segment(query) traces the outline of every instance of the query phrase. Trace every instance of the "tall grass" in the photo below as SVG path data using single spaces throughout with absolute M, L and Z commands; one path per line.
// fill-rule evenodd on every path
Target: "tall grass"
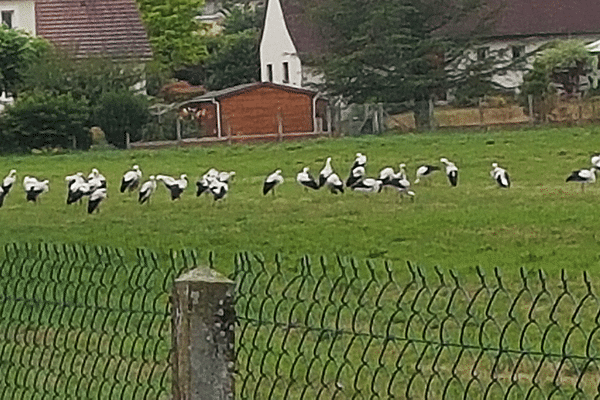
M 600 129 L 595 127 L 536 130 L 375 136 L 295 142 L 159 150 L 109 151 L 47 155 L 6 156 L 0 159 L 0 175 L 15 167 L 18 171 L 19 183 L 8 196 L 0 212 L 0 241 L 79 243 L 127 248 L 146 247 L 159 251 L 175 248 L 196 248 L 202 255 L 214 250 L 217 269 L 229 273 L 235 252 L 245 250 L 265 253 L 266 257 L 281 252 L 292 259 L 305 253 L 351 255 L 358 258 L 388 259 L 400 263 L 410 260 L 424 267 L 437 265 L 469 275 L 478 264 L 487 270 L 497 265 L 508 274 L 522 266 L 554 273 L 560 269 L 593 270 L 598 264 L 599 188 L 592 186 L 583 193 L 578 186 L 564 182 L 571 170 L 590 166 L 590 156 L 600 150 Z M 326 191 L 306 191 L 295 182 L 295 174 L 307 165 L 315 176 L 329 155 L 334 168 L 344 180 L 357 151 L 368 155 L 367 175 L 375 176 L 381 168 L 406 163 L 413 180 L 415 169 L 422 163 L 438 163 L 441 156 L 456 163 L 459 169 L 459 185 L 455 189 L 449 186 L 443 173 L 438 173 L 427 183 L 415 185 L 416 201 L 403 200 L 392 190 L 370 196 L 351 192 L 336 196 Z M 172 202 L 166 190 L 161 186 L 148 205 L 139 206 L 135 195 L 118 193 L 119 178 L 134 164 L 140 165 L 146 179 L 151 174 L 189 175 L 191 185 L 179 201 Z M 98 215 L 88 215 L 84 206 L 66 204 L 65 176 L 80 171 L 87 174 L 95 166 L 108 178 L 109 194 Z M 210 197 L 195 197 L 195 181 L 211 167 L 237 172 L 225 202 L 215 204 Z M 39 204 L 27 203 L 20 183 L 26 174 L 50 181 L 50 191 L 42 196 Z M 277 168 L 282 169 L 286 180 L 274 196 L 263 196 L 260 191 L 264 177 Z M 508 191 L 497 188 L 488 173 L 494 160 L 509 171 L 514 185 Z

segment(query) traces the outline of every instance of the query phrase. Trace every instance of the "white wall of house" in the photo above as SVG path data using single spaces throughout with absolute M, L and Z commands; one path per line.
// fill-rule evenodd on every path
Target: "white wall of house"
M 8 1 L 0 0 L 0 12 L 12 12 L 12 29 L 22 29 L 34 35 L 36 34 L 35 17 L 35 2 L 31 0 L 20 1 L 16 0 Z
M 492 79 L 493 82 L 505 88 L 515 90 L 516 93 L 523 82 L 524 76 L 528 70 L 532 68 L 535 57 L 534 52 L 538 50 L 541 46 L 555 40 L 555 38 L 550 39 L 537 37 L 531 37 L 526 39 L 514 40 L 492 41 L 479 47 L 487 47 L 490 53 L 497 53 L 503 55 L 499 60 L 500 62 L 504 61 L 506 65 L 513 61 L 514 53 L 514 48 L 520 48 L 523 54 L 531 54 L 527 59 L 523 69 L 514 68 L 495 74 Z M 600 38 L 596 36 L 582 36 L 578 38 L 585 42 L 590 42 Z M 471 56 L 476 57 L 476 49 Z
M 267 6 L 264 29 L 260 45 L 261 75 L 261 81 L 265 82 L 270 81 L 279 84 L 289 85 L 298 87 L 302 87 L 302 67 L 300 59 L 285 22 L 280 2 L 279 0 L 269 0 Z

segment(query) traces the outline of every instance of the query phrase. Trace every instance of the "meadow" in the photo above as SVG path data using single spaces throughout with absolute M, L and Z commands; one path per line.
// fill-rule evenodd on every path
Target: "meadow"
M 575 272 L 595 269 L 600 259 L 598 239 L 600 187 L 591 184 L 583 193 L 579 185 L 564 182 L 572 170 L 590 167 L 590 156 L 600 151 L 600 127 L 574 127 L 528 130 L 483 132 L 438 132 L 402 135 L 367 136 L 280 143 L 219 145 L 211 147 L 152 150 L 105 150 L 57 154 L 11 155 L 0 158 L 0 174 L 5 175 L 12 167 L 18 170 L 18 182 L 0 210 L 0 243 L 21 242 L 79 243 L 133 249 L 143 247 L 162 253 L 172 249 L 196 249 L 204 259 L 213 251 L 216 268 L 227 274 L 232 270 L 234 254 L 243 251 L 264 254 L 268 259 L 278 252 L 292 261 L 305 254 L 332 257 L 339 255 L 363 259 L 390 260 L 399 267 L 409 261 L 427 269 L 435 265 L 469 275 L 477 265 L 488 271 L 497 266 L 507 275 L 517 272 L 520 266 L 530 270 L 542 269 L 555 276 L 561 268 Z M 341 195 L 334 195 L 325 190 L 307 191 L 295 182 L 296 173 L 306 165 L 316 177 L 328 156 L 332 156 L 332 166 L 344 181 L 357 151 L 368 155 L 367 176 L 376 176 L 383 167 L 406 163 L 412 181 L 417 167 L 423 163 L 438 164 L 441 156 L 453 161 L 459 167 L 459 185 L 450 188 L 442 171 L 427 182 L 414 185 L 415 201 L 403 199 L 392 189 L 369 195 L 347 191 Z M 139 205 L 136 194 L 120 194 L 118 188 L 121 176 L 135 164 L 142 168 L 144 181 L 151 174 L 189 175 L 189 186 L 180 201 L 171 201 L 167 190 L 161 184 L 149 204 Z M 108 195 L 98 214 L 88 215 L 83 205 L 66 205 L 65 176 L 81 171 L 87 175 L 95 167 L 107 177 Z M 215 203 L 210 196 L 195 197 L 195 181 L 211 167 L 236 172 L 226 201 Z M 50 191 L 41 196 L 40 204 L 26 203 L 21 183 L 25 174 L 50 180 Z M 274 196 L 261 194 L 263 179 L 277 168 L 282 169 L 285 180 Z M 499 189 L 489 175 L 493 161 L 509 171 L 513 186 L 508 190 Z

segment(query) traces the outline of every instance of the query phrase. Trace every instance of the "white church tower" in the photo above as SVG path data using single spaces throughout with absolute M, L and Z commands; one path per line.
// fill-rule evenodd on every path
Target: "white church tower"
M 302 69 L 301 62 L 285 21 L 281 5 L 280 0 L 268 0 L 263 31 L 260 46 L 261 78 L 262 82 L 270 82 L 298 87 L 302 87 Z

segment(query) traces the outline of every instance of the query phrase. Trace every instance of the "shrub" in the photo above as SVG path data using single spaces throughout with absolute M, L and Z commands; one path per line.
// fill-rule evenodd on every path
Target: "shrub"
M 33 149 L 39 149 L 47 147 L 77 148 L 87 150 L 91 144 L 89 129 L 90 109 L 86 101 L 73 99 L 69 94 L 55 96 L 45 93 L 40 93 L 19 97 L 13 105 L 8 107 L 2 117 L 2 150 L 7 151 L 23 151 Z
M 136 95 L 129 91 L 122 91 L 120 92 L 108 92 L 101 95 L 94 110 L 94 123 L 104 131 L 108 142 L 120 148 L 127 148 L 127 142 L 126 137 L 128 133 L 131 141 L 138 141 L 142 139 L 142 135 L 143 129 L 149 120 L 150 115 L 146 98 L 140 95 Z

